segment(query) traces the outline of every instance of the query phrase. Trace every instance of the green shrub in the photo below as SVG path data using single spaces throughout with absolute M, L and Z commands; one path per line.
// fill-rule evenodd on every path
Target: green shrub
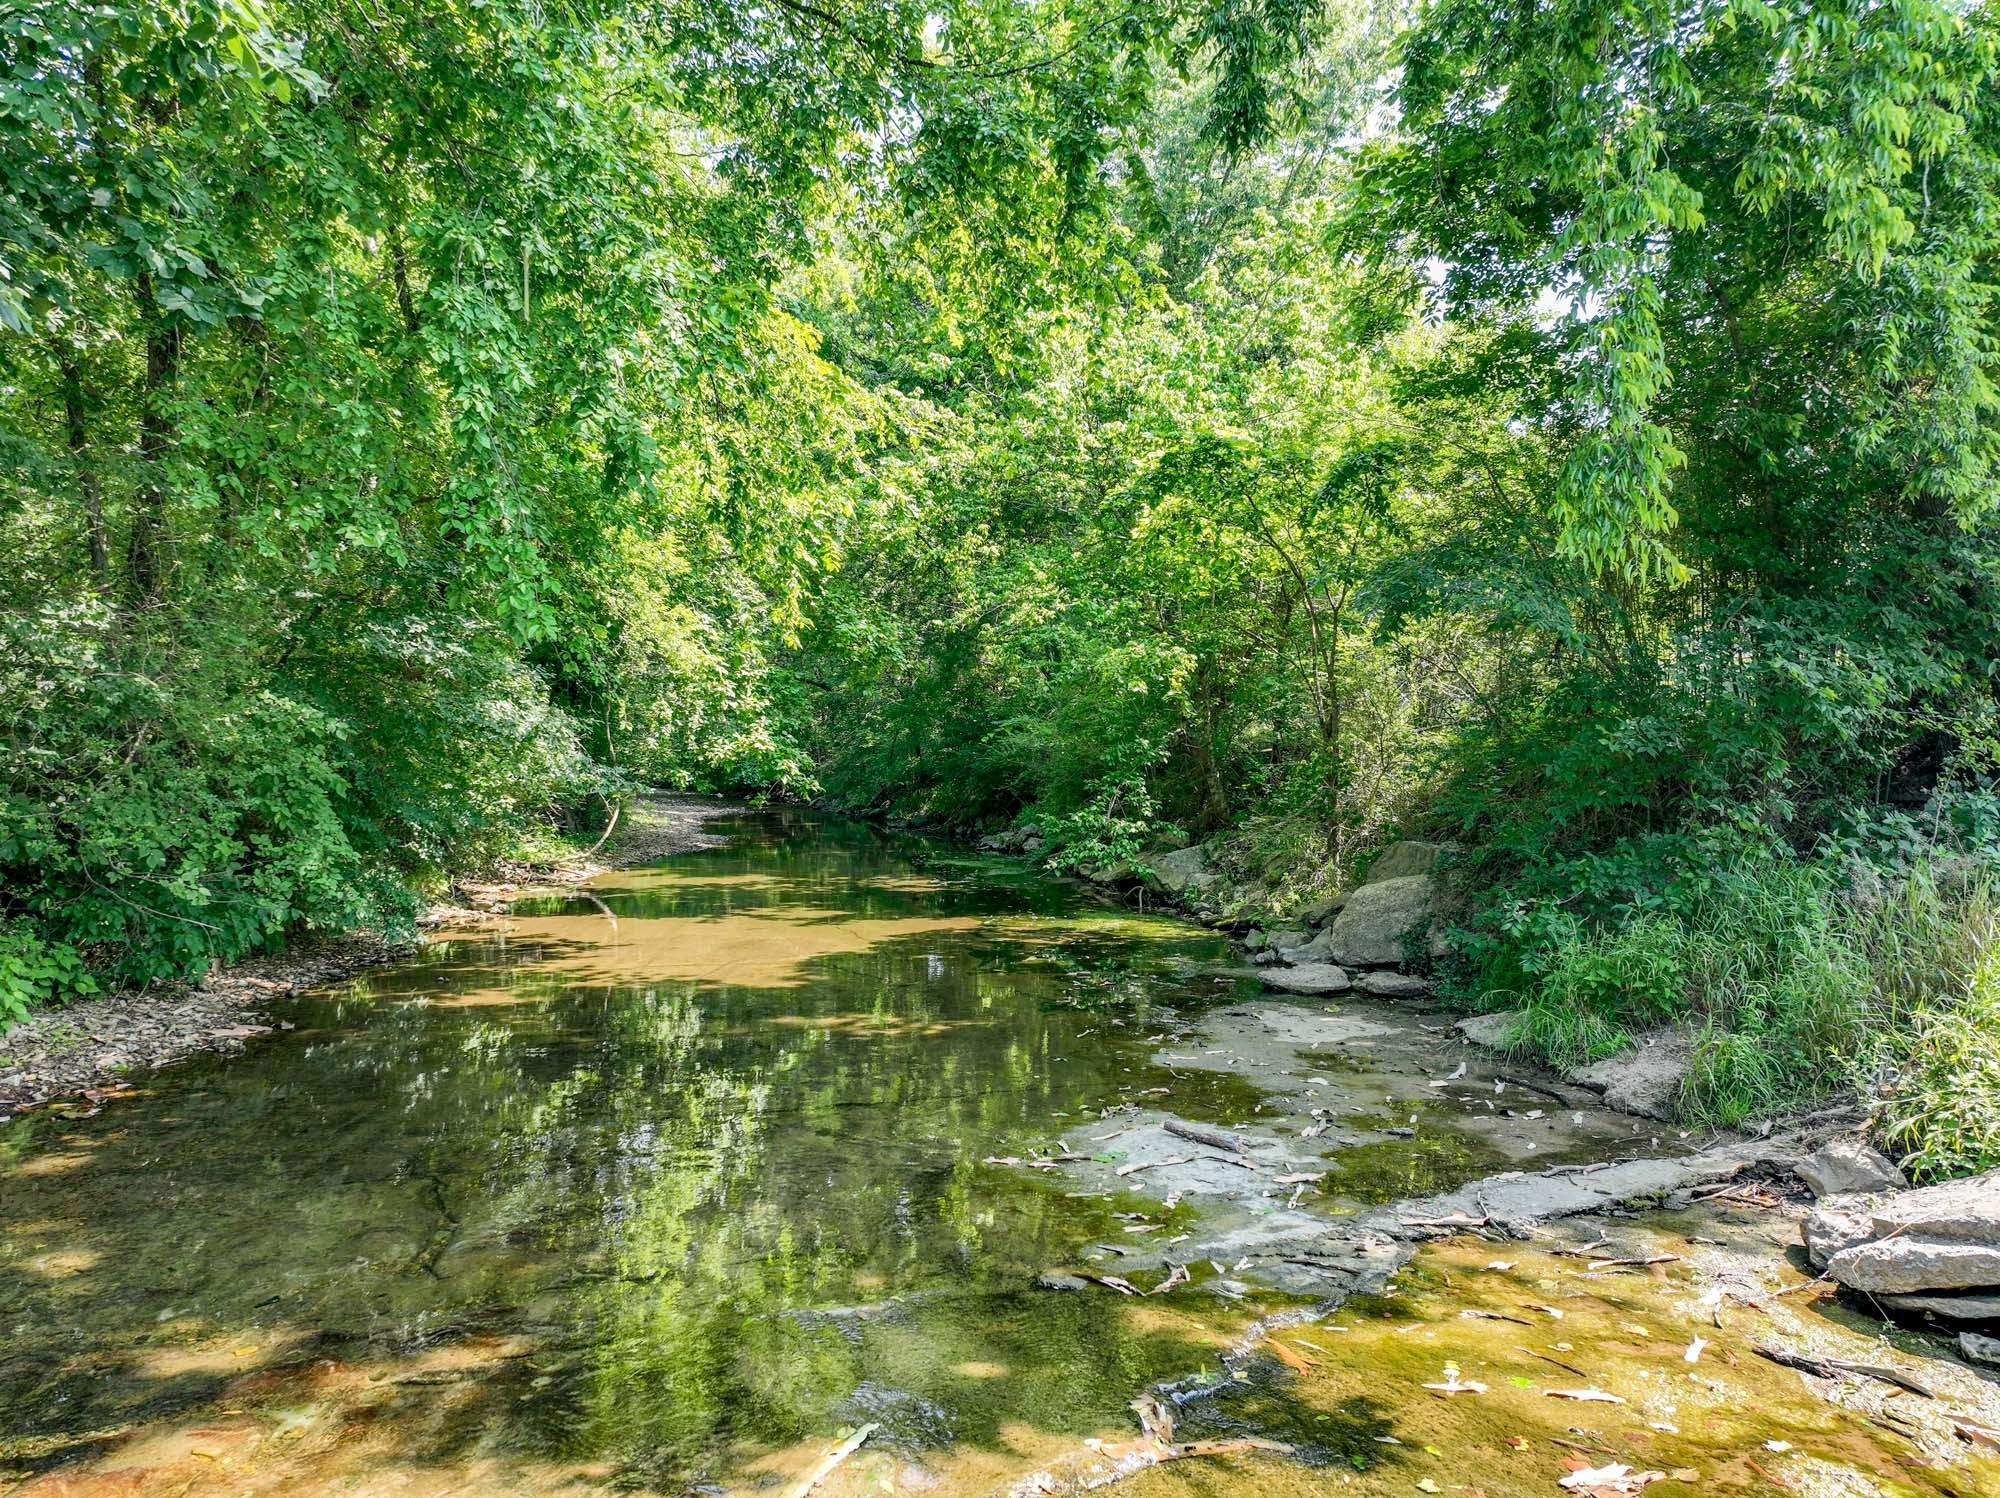
M 141 629 L 99 604 L 0 616 L 0 1013 L 60 1000 L 105 985 L 191 977 L 309 930 L 402 929 L 415 909 L 410 884 L 516 850 L 523 834 L 597 783 L 569 718 L 547 704 L 547 686 L 493 629 L 450 619 L 412 618 L 374 600 L 360 617 L 335 614 L 288 652 L 282 675 L 257 670 L 258 638 L 217 608 L 197 627 L 162 612 Z
M 1560 1067 L 1571 1068 L 1612 1055 L 1629 1045 L 1632 1031 L 1679 1015 L 1686 1003 L 1682 929 L 1665 917 L 1642 917 L 1619 929 L 1592 933 L 1573 920 L 1558 924 L 1554 947 L 1532 963 L 1540 976 L 1525 1005 L 1518 1041 Z
M 1889 880 L 1852 862 L 1793 861 L 1747 853 L 1679 913 L 1650 912 L 1593 926 L 1543 903 L 1515 906 L 1486 937 L 1486 972 L 1513 967 L 1524 995 L 1518 1046 L 1569 1069 L 1619 1052 L 1638 1031 L 1676 1020 L 1695 1027 L 1694 1052 L 1681 1103 L 1691 1120 L 1727 1126 L 1846 1094 L 1874 1097 L 1879 1136 L 1915 1176 L 1945 1176 L 2000 1165 L 2000 906 L 1976 867 L 1923 860 Z
M 1987 875 L 1963 865 L 1943 872 L 1925 866 L 1867 905 L 1862 923 L 1874 977 L 1874 1011 L 1865 1067 L 1876 1092 L 1875 1126 L 1884 1148 L 1898 1156 L 1914 1178 L 1941 1178 L 2000 1166 L 2000 941 L 2000 905 Z
M 1884 1048 L 1894 1062 L 1875 1116 L 1880 1139 L 1915 1180 L 1947 1178 L 2000 1166 L 2000 954 L 1984 959 L 1959 999 L 1923 1004 L 1907 1017 L 1907 1027 Z
M 0 922 L 0 1035 L 14 1023 L 26 1017 L 30 1010 L 59 995 L 89 993 L 95 990 L 80 953 L 68 944 L 46 941 L 34 931 L 16 923 Z

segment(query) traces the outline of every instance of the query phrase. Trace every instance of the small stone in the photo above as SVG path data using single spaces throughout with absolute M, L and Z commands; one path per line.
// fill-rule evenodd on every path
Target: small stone
M 1045 1272 L 1038 1277 L 1037 1287 L 1043 1290 L 1060 1292 L 1081 1291 L 1088 1288 L 1088 1282 L 1077 1276 L 1059 1272 Z
M 1331 940 L 1329 932 L 1321 932 L 1301 945 L 1284 950 L 1281 954 L 1285 961 L 1296 964 L 1303 964 L 1329 961 L 1331 953 Z
M 1510 1048 L 1513 1036 L 1519 1025 L 1520 1012 L 1515 1009 L 1485 1014 L 1469 1016 L 1456 1022 L 1455 1027 L 1466 1040 L 1491 1049 L 1502 1050 Z
M 1961 1333 L 1958 1340 L 1961 1355 L 1968 1361 L 2000 1367 L 2000 1338 L 1968 1331 Z
M 1584 1068 L 1570 1076 L 1576 1083 L 1602 1091 L 1605 1105 L 1613 1110 L 1658 1119 L 1671 1119 L 1675 1114 L 1693 1054 L 1693 1034 L 1683 1027 L 1669 1027 L 1643 1038 L 1634 1050 Z
M 1882 1154 L 1859 1139 L 1849 1136 L 1831 1140 L 1797 1166 L 1796 1173 L 1812 1191 L 1816 1198 L 1839 1194 L 1901 1189 L 1909 1185 L 1904 1173 Z

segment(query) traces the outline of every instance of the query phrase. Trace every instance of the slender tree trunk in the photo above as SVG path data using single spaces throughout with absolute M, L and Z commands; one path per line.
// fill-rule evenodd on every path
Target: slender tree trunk
M 94 582 L 102 588 L 109 576 L 108 546 L 99 472 L 89 456 L 89 433 L 81 371 L 73 351 L 59 344 L 55 350 L 62 379 L 61 390 L 67 438 L 84 512 L 90 573 Z
M 396 302 L 406 332 L 412 339 L 419 335 L 421 326 L 411 283 L 409 257 L 400 220 L 391 224 L 388 237 L 392 280 Z
M 145 374 L 142 390 L 139 452 L 142 470 L 126 554 L 127 581 L 133 601 L 142 604 L 157 600 L 164 580 L 161 554 L 165 536 L 167 500 L 164 466 L 176 436 L 170 406 L 184 356 L 184 332 L 180 324 L 167 318 L 158 306 L 149 275 L 139 279 L 138 294 L 147 325 Z

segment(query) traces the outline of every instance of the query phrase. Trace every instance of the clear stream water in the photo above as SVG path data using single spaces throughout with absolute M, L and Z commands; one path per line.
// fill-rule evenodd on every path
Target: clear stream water
M 45 1110 L 0 1128 L 0 1483 L 31 1494 L 784 1491 L 844 1431 L 875 1422 L 871 1447 L 821 1492 L 986 1492 L 1088 1438 L 1132 1430 L 1128 1402 L 1149 1384 L 1198 1374 L 1274 1295 L 1238 1302 L 1204 1287 L 1156 1298 L 1038 1289 L 1044 1270 L 1099 1261 L 1136 1226 L 1171 1233 L 1193 1213 L 991 1160 L 1023 1155 L 1163 1088 L 1180 1115 L 1224 1123 L 1253 1117 L 1262 1093 L 1241 1075 L 1164 1066 L 1161 1041 L 1246 993 L 1222 939 L 1179 922 L 1107 909 L 1019 868 L 800 814 L 756 813 L 719 823 L 730 845 L 603 877 L 581 896 L 523 903 L 507 934 L 461 938 L 278 1009 L 286 1026 L 237 1056 L 175 1065 L 91 1116 Z M 1391 1458 L 1395 1413 L 1374 1390 L 1307 1399 L 1273 1363 L 1190 1408 L 1183 1434 L 1276 1433 L 1306 1449 L 1282 1482 L 1317 1492 Z M 1428 1127 L 1341 1188 L 1358 1201 L 1478 1175 L 1489 1161 L 1471 1137 Z M 1171 1480 L 1205 1493 L 1275 1491 L 1223 1464 L 1185 1462 Z

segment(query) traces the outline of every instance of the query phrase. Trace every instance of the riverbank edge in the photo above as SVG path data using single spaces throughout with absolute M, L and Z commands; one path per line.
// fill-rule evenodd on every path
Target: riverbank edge
M 411 956 L 428 940 L 498 926 L 507 903 L 526 894 L 571 889 L 608 870 L 641 866 L 727 841 L 705 830 L 709 822 L 747 809 L 739 803 L 662 791 L 626 803 L 612 837 L 604 847 L 546 864 L 506 863 L 483 878 L 454 879 L 449 902 L 428 906 L 418 915 L 418 935 L 405 939 L 367 931 L 310 939 L 284 951 L 257 956 L 211 974 L 199 984 L 165 983 L 105 994 L 33 1015 L 0 1036 L 0 1122 L 48 1104 L 78 1102 L 92 1108 L 132 1086 L 133 1076 L 200 1053 L 230 1053 L 271 1028 L 270 1002 Z

